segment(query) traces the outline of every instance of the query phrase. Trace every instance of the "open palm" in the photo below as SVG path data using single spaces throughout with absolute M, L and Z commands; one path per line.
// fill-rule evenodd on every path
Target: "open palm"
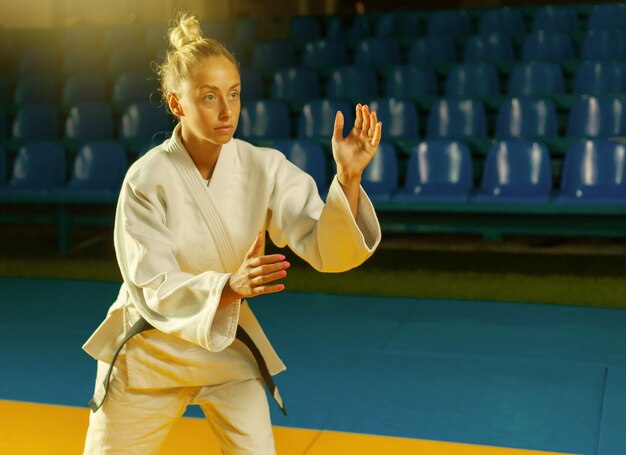
M 347 179 L 360 179 L 362 173 L 375 154 L 381 138 L 382 130 L 382 123 L 378 121 L 375 112 L 370 113 L 368 106 L 359 104 L 356 107 L 356 118 L 354 126 L 348 136 L 343 137 L 344 116 L 339 110 L 335 118 L 332 146 L 333 154 L 337 167 L 337 174 L 340 181 Z

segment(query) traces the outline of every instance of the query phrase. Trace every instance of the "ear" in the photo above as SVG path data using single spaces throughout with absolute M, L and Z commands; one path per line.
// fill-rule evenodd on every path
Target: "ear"
M 168 93 L 167 96 L 167 100 L 169 108 L 172 113 L 178 117 L 180 117 L 184 116 L 184 113 L 181 105 L 176 94 L 172 93 Z

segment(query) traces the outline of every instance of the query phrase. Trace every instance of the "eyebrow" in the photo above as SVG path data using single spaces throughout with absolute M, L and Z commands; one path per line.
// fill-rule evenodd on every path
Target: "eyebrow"
M 219 89 L 218 87 L 207 84 L 204 84 L 200 86 L 199 85 L 198 89 L 208 88 L 216 90 L 220 90 Z M 241 85 L 241 83 L 239 82 L 230 87 L 229 90 Z

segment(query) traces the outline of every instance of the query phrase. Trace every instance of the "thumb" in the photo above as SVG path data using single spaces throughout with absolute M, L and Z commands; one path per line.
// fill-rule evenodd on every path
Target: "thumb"
M 341 111 L 337 111 L 334 122 L 334 127 L 332 140 L 335 141 L 339 141 L 343 140 L 344 117 Z
M 256 236 L 249 250 L 248 249 L 247 257 L 249 258 L 258 256 L 263 242 L 263 237 L 261 232 L 259 231 Z

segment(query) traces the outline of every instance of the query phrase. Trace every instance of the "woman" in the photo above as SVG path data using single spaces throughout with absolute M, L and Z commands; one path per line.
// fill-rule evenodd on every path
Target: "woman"
M 202 37 L 197 19 L 183 14 L 169 33 L 172 46 L 160 71 L 162 90 L 171 113 L 179 119 L 171 137 L 131 165 L 120 192 L 114 235 L 116 252 L 124 283 L 104 322 L 83 346 L 98 362 L 98 376 L 84 453 L 118 453 L 149 454 L 157 452 L 173 423 L 183 414 L 188 403 L 201 405 L 226 454 L 275 454 L 264 381 L 281 407 L 282 403 L 270 377 L 285 369 L 245 301 L 257 295 L 282 291 L 284 286 L 275 282 L 285 277 L 289 264 L 281 254 L 264 255 L 265 231 L 277 246 L 288 246 L 320 272 L 340 272 L 358 266 L 371 255 L 381 239 L 379 226 L 372 206 L 359 184 L 362 172 L 378 148 L 382 126 L 366 106 L 357 105 L 355 126 L 347 138 L 342 137 L 343 115 L 337 112 L 332 143 L 337 170 L 325 204 L 319 198 L 313 179 L 288 162 L 281 153 L 233 139 L 240 112 L 240 77 L 235 58 L 219 43 Z

